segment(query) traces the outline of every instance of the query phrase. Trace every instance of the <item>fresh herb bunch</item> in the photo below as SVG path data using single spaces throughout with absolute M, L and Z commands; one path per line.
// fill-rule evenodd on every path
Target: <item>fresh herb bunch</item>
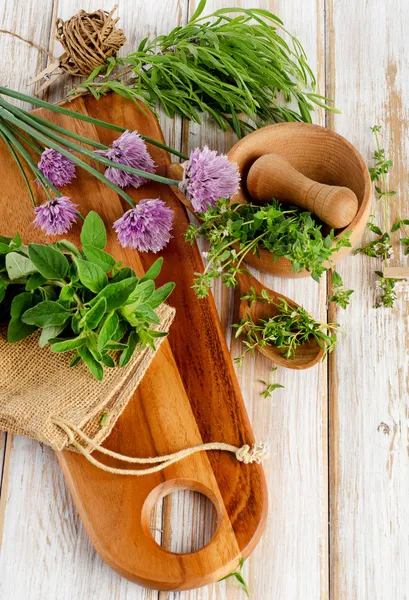
M 361 247 L 355 250 L 354 254 L 360 253 L 372 258 L 379 259 L 387 263 L 395 257 L 392 242 L 393 234 L 403 233 L 399 238 L 400 243 L 403 247 L 405 255 L 409 255 L 409 232 L 407 228 L 409 219 L 401 217 L 396 201 L 397 191 L 389 189 L 388 181 L 389 171 L 393 164 L 392 160 L 386 158 L 385 151 L 381 146 L 379 135 L 382 126 L 376 125 L 371 128 L 375 138 L 376 147 L 373 156 L 374 166 L 369 169 L 371 179 L 375 186 L 376 199 L 374 209 L 369 218 Z M 396 296 L 394 289 L 397 281 L 393 279 L 389 281 L 378 271 L 374 272 L 381 278 L 377 280 L 377 289 L 383 292 L 380 298 L 375 305 L 376 309 L 382 306 L 389 308 L 393 307 Z M 375 222 L 379 217 L 383 218 L 383 229 Z M 390 223 L 390 215 L 393 211 L 395 215 L 395 222 Z M 375 239 L 367 240 L 370 232 L 376 235 Z
M 59 190 L 41 170 L 32 156 L 43 155 L 45 149 L 51 149 L 63 158 L 67 159 L 110 187 L 128 203 L 132 209 L 136 203 L 122 188 L 83 159 L 89 158 L 102 164 L 106 167 L 161 183 L 176 185 L 180 182 L 118 162 L 114 162 L 106 157 L 109 147 L 101 143 L 55 124 L 35 114 L 17 107 L 3 97 L 14 98 L 50 110 L 55 113 L 61 114 L 124 134 L 127 130 L 113 124 L 64 108 L 34 97 L 0 86 L 0 136 L 16 162 L 28 189 L 34 208 L 36 204 L 29 180 L 23 168 L 25 163 L 32 172 L 38 185 L 50 201 L 63 196 Z M 166 150 L 183 158 L 187 157 L 162 143 L 145 136 L 139 136 L 146 142 Z
M 350 296 L 353 294 L 354 290 L 345 290 L 343 286 L 343 282 L 342 278 L 337 271 L 334 271 L 332 275 L 332 288 L 333 294 L 328 300 L 328 302 L 332 302 L 344 309 L 346 309 L 350 302 Z
M 316 79 L 308 64 L 305 52 L 299 41 L 284 29 L 282 21 L 269 11 L 261 9 L 225 8 L 206 16 L 201 16 L 207 0 L 201 0 L 189 22 L 183 27 L 178 26 L 167 35 L 142 40 L 136 52 L 122 58 L 109 59 L 107 68 L 103 65 L 96 68 L 84 83 L 72 90 L 72 94 L 90 92 L 97 98 L 111 90 L 129 98 L 142 100 L 154 109 L 159 101 L 168 116 L 173 117 L 177 114 L 200 123 L 200 113 L 208 113 L 224 131 L 230 126 L 239 137 L 268 122 L 297 121 L 311 122 L 311 112 L 316 104 L 330 111 L 330 101 L 315 93 Z M 120 79 L 132 72 L 133 79 L 126 84 Z M 299 109 L 290 108 L 290 103 L 295 104 Z M 279 30 L 283 32 L 286 38 L 280 37 Z M 244 115 L 248 118 L 244 121 L 239 115 Z
M 61 240 L 50 245 L 34 244 L 23 245 L 18 233 L 14 238 L 0 236 L 0 319 L 8 322 L 8 342 L 18 342 L 40 329 L 39 346 L 43 347 L 49 344 L 52 352 L 76 351 L 69 366 L 73 366 L 82 360 L 97 380 L 103 380 L 104 368 L 118 366 L 111 353 L 120 350 L 118 364 L 121 368 L 128 363 L 135 351 L 143 350 L 147 345 L 155 349 L 155 339 L 168 335 L 154 328 L 161 323 L 156 310 L 174 289 L 174 283 L 168 283 L 156 290 L 154 280 L 160 271 L 163 259 L 158 259 L 140 280 L 131 268 L 123 266 L 104 250 L 107 240 L 105 226 L 96 212 L 90 212 L 86 218 L 81 233 L 82 252 L 69 240 Z
M 258 301 L 274 304 L 278 311 L 278 314 L 267 319 L 261 319 L 256 324 L 249 314 L 238 324 L 233 325 L 236 330 L 235 338 L 244 333 L 246 337 L 244 341 L 245 351 L 234 361 L 241 366 L 243 360 L 247 353 L 254 353 L 255 349 L 270 345 L 273 345 L 282 350 L 283 356 L 290 359 L 294 357 L 297 348 L 314 338 L 324 351 L 324 357 L 333 350 L 337 340 L 336 332 L 339 328 L 339 324 L 331 323 L 322 323 L 314 320 L 308 312 L 302 307 L 291 307 L 284 298 L 280 298 L 277 303 L 264 289 L 259 296 L 252 287 L 248 294 L 241 298 L 249 301 L 251 305 Z
M 237 274 L 242 272 L 241 264 L 249 252 L 257 254 L 261 248 L 271 251 L 273 262 L 280 257 L 284 257 L 291 261 L 294 273 L 304 269 L 310 272 L 312 276 L 317 282 L 326 270 L 324 263 L 331 261 L 332 254 L 345 246 L 350 246 L 349 237 L 350 231 L 337 237 L 332 229 L 327 235 L 323 234 L 321 227 L 313 218 L 310 212 L 301 210 L 296 207 L 285 207 L 275 200 L 265 206 L 237 203 L 230 205 L 228 199 L 222 199 L 217 203 L 216 207 L 200 215 L 202 222 L 197 226 L 191 223 L 184 235 L 186 241 L 193 243 L 196 237 L 203 236 L 210 242 L 210 250 L 203 255 L 209 261 L 203 273 L 196 273 L 194 288 L 199 298 L 206 296 L 214 278 L 221 277 L 227 287 L 234 287 L 237 283 Z

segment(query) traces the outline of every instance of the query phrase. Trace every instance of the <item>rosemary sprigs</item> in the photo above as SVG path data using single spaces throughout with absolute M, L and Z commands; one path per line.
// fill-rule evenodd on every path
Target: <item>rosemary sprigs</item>
M 73 90 L 73 94 L 88 91 L 98 98 L 110 90 L 130 98 L 142 100 L 154 109 L 159 102 L 168 116 L 173 117 L 177 114 L 200 123 L 201 113 L 208 113 L 224 131 L 231 127 L 239 137 L 268 122 L 297 121 L 311 122 L 311 112 L 316 105 L 332 110 L 327 99 L 315 93 L 316 79 L 308 64 L 305 52 L 299 41 L 284 29 L 282 21 L 269 11 L 261 9 L 225 8 L 206 16 L 202 16 L 207 0 L 201 0 L 190 21 L 183 27 L 177 27 L 168 34 L 150 40 L 146 38 L 141 41 L 137 50 L 126 57 L 109 60 L 109 64 L 101 78 L 105 66 L 96 67 L 84 84 Z M 131 82 L 123 83 L 122 78 L 131 73 Z

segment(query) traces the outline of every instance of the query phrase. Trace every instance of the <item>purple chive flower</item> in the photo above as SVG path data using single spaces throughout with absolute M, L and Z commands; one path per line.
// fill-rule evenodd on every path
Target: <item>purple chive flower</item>
M 159 199 L 142 199 L 137 206 L 129 210 L 119 219 L 115 222 L 113 226 L 118 236 L 118 240 L 123 247 L 135 248 L 139 251 L 144 252 L 151 251 L 156 253 L 164 248 L 171 238 L 170 232 L 172 228 L 173 211 L 167 207 L 165 203 Z
M 66 233 L 71 227 L 76 220 L 77 216 L 76 209 L 77 205 L 73 204 L 69 197 L 62 197 L 54 198 L 35 208 L 36 217 L 33 222 L 36 227 L 40 227 L 49 235 L 58 235 Z
M 55 187 L 60 188 L 70 183 L 76 177 L 75 172 L 76 168 L 74 163 L 69 159 L 53 149 L 47 148 L 42 154 L 39 162 L 38 167 L 43 174 Z
M 114 162 L 129 166 L 150 173 L 155 173 L 155 164 L 147 149 L 146 144 L 139 134 L 135 131 L 130 131 L 126 130 L 118 139 L 113 142 L 112 147 L 107 150 L 97 150 L 96 153 Z M 138 188 L 145 184 L 148 180 L 144 177 L 129 173 L 113 167 L 108 167 L 105 172 L 105 176 L 112 182 L 122 188 L 129 186 Z
M 230 162 L 227 156 L 223 154 L 219 154 L 205 145 L 203 149 L 197 148 L 191 152 L 189 160 L 183 163 L 184 173 L 184 177 L 180 185 L 180 187 L 192 204 L 193 209 L 197 212 L 205 212 L 210 208 L 214 208 L 217 201 L 221 198 L 228 198 L 234 195 L 238 189 L 240 178 L 237 164 Z

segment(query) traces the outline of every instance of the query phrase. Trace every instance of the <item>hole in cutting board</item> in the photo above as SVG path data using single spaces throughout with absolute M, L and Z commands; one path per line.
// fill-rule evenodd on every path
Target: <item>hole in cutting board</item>
M 199 550 L 210 542 L 217 529 L 217 512 L 211 500 L 205 495 L 199 492 L 186 489 L 180 489 L 172 492 L 158 500 L 151 511 L 150 520 L 150 531 L 156 542 L 167 551 L 180 554 L 195 552 Z

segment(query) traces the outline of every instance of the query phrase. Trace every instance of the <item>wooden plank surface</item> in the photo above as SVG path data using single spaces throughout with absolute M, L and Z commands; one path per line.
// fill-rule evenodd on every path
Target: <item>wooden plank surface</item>
M 394 310 L 373 308 L 375 298 L 373 270 L 378 267 L 377 262 L 356 256 L 348 258 L 340 264 L 340 272 L 347 286 L 356 290 L 349 311 L 339 311 L 337 317 L 346 334 L 332 364 L 330 405 L 331 457 L 331 585 L 333 598 L 361 599 L 365 598 L 402 600 L 409 597 L 409 506 L 407 500 L 409 492 L 408 431 L 409 397 L 408 332 L 408 288 L 400 293 Z M 408 69 L 409 41 L 407 34 L 409 19 L 409 4 L 404 0 L 391 3 L 386 0 L 329 2 L 330 38 L 328 61 L 331 79 L 331 90 L 342 113 L 333 119 L 332 124 L 338 132 L 345 135 L 369 161 L 375 148 L 370 126 L 382 124 L 381 136 L 387 156 L 395 162 L 391 172 L 391 189 L 399 189 L 398 203 L 405 218 L 409 211 L 408 193 L 409 157 L 408 126 L 409 107 L 408 103 L 409 85 Z M 396 258 L 391 265 L 408 265 L 396 247 Z
M 263 387 L 257 380 L 272 378 L 269 364 L 259 355 L 246 361 L 238 376 L 256 437 L 270 437 L 271 458 L 266 468 L 270 498 L 269 522 L 261 542 L 244 567 L 254 600 L 311 600 L 331 598 L 338 600 L 402 600 L 409 597 L 408 420 L 408 292 L 403 292 L 393 312 L 372 310 L 374 292 L 368 283 L 372 265 L 360 257 L 348 257 L 338 267 L 348 287 L 356 289 L 351 307 L 335 315 L 346 332 L 329 366 L 325 363 L 310 371 L 298 373 L 281 370 L 273 376 L 286 387 L 268 400 L 259 395 Z M 325 121 L 350 140 L 368 161 L 374 149 L 369 127 L 377 122 L 384 126 L 385 146 L 395 163 L 392 183 L 401 189 L 400 203 L 405 217 L 409 212 L 406 190 L 408 175 L 408 104 L 409 80 L 407 72 L 409 9 L 406 0 L 381 0 L 242 0 L 242 6 L 270 8 L 305 45 L 311 65 L 318 73 L 319 89 L 334 95 L 342 114 Z M 85 534 L 52 451 L 26 439 L 9 436 L 7 447 L 0 433 L 0 469 L 7 449 L 0 503 L 0 597 L 22 600 L 109 600 L 244 600 L 244 593 L 228 581 L 192 592 L 170 594 L 147 591 L 122 579 L 101 562 Z M 0 28 L 9 28 L 47 47 L 55 15 L 67 18 L 79 9 L 112 8 L 109 0 L 66 0 L 41 2 L 9 0 L 0 10 Z M 188 549 L 210 533 L 214 521 L 206 502 L 178 493 L 169 498 L 156 517 L 157 538 L 171 550 Z M 165 32 L 178 23 L 184 23 L 197 4 L 194 0 L 119 0 L 119 13 L 131 49 L 144 35 Z M 0 33 L 2 55 L 11 57 L 2 67 L 2 83 L 26 91 L 26 81 L 46 64 L 42 55 L 18 41 Z M 227 151 L 234 141 L 232 134 L 223 135 L 210 123 L 182 126 L 180 120 L 171 121 L 161 116 L 161 126 L 170 145 L 192 148 L 203 143 Z M 262 282 L 304 304 L 316 317 L 326 319 L 325 284 L 318 286 L 312 281 L 283 281 L 260 275 Z M 217 284 L 214 293 L 221 319 L 233 357 L 240 351 L 240 344 L 231 338 L 230 325 L 237 317 L 237 297 Z M 230 0 L 209 0 L 207 10 L 235 4 Z M 53 99 L 61 97 L 62 85 L 51 93 Z M 323 124 L 325 117 L 317 112 L 315 122 Z

